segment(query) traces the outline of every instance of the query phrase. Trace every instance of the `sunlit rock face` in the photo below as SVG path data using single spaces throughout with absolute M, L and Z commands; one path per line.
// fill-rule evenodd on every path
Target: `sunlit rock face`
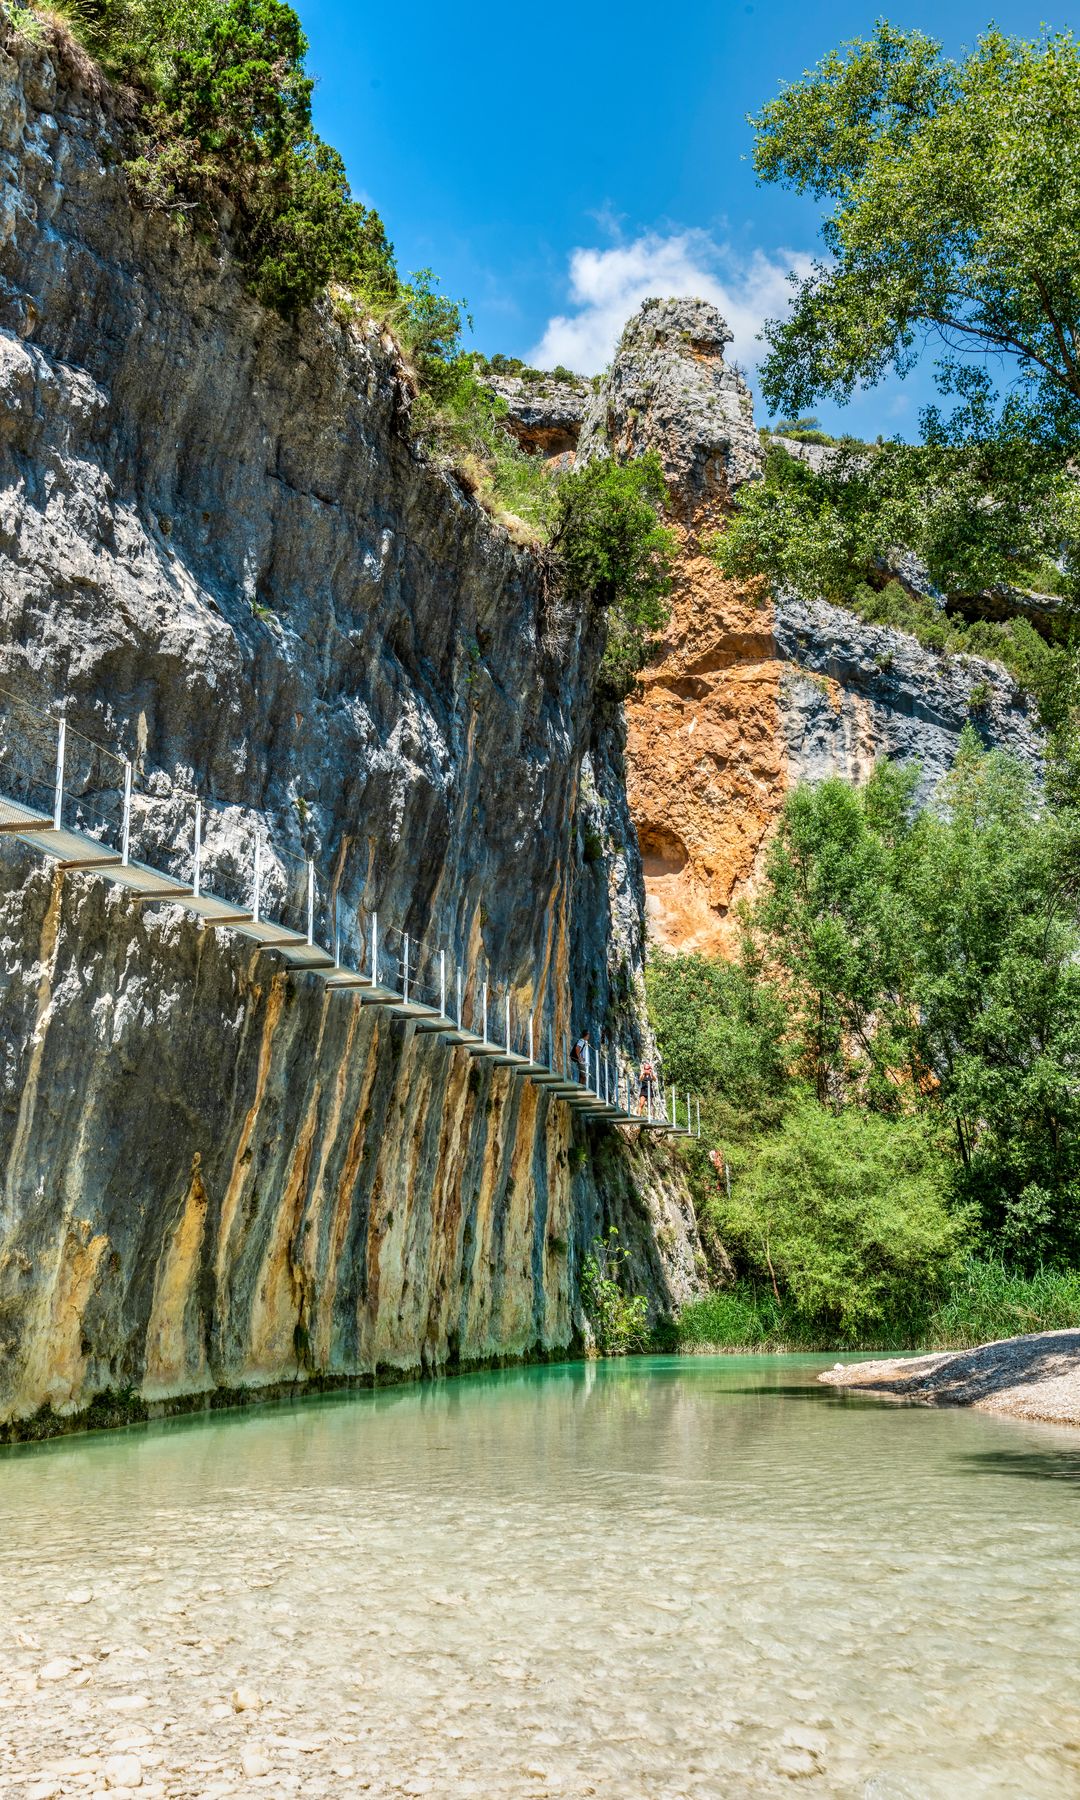
M 540 372 L 529 371 L 528 375 L 494 374 L 486 377 L 487 384 L 504 404 L 506 425 L 521 447 L 529 454 L 540 455 L 561 467 L 573 464 L 585 412 L 592 392 L 590 383 L 582 379 L 568 380 Z
M 739 486 L 759 478 L 763 464 L 750 391 L 741 373 L 724 359 L 732 334 L 715 308 L 700 299 L 648 300 L 625 328 L 609 373 L 589 404 L 578 447 L 579 460 L 606 453 L 627 459 L 656 448 L 671 490 L 671 519 L 679 544 L 670 624 L 627 709 L 627 791 L 642 850 L 649 925 L 657 941 L 669 947 L 727 952 L 737 941 L 735 907 L 755 889 L 766 844 L 790 787 L 831 774 L 865 780 L 880 756 L 919 764 L 921 798 L 928 799 L 951 763 L 960 731 L 970 716 L 985 739 L 1039 766 L 1042 745 L 1032 711 L 1002 669 L 974 658 L 941 659 L 901 632 L 868 624 L 834 606 L 770 598 L 762 582 L 726 580 L 708 552 L 714 535 L 725 528 Z M 819 461 L 819 448 L 789 442 L 792 452 Z
M 435 939 L 555 1034 L 616 1022 L 628 1047 L 639 1041 L 643 887 L 621 774 L 619 731 L 594 713 L 599 624 L 553 598 L 536 565 L 412 441 L 409 384 L 392 341 L 321 306 L 290 326 L 247 298 L 228 255 L 128 205 L 109 95 L 55 37 L 31 45 L 0 10 L 0 683 L 43 706 L 65 698 L 71 726 L 135 759 L 143 840 L 167 859 L 191 822 L 171 783 L 206 797 L 212 860 L 242 865 L 258 831 L 319 867 L 348 951 L 371 910 L 420 941 Z M 106 1387 L 162 1398 L 564 1350 L 581 1331 L 580 1266 L 596 1230 L 615 1221 L 632 1251 L 635 1278 L 661 1307 L 695 1285 L 693 1221 L 682 1187 L 659 1179 L 656 1154 L 602 1146 L 544 1093 L 342 995 L 170 907 L 138 908 L 94 876 L 61 872 L 11 843 L 0 849 L 0 1417 L 78 1408 Z M 583 771 L 591 851 L 583 854 Z
M 751 394 L 738 370 L 725 362 L 724 352 L 733 335 L 715 307 L 695 298 L 647 300 L 624 328 L 611 368 L 590 401 L 581 432 L 577 455 L 583 461 L 601 453 L 628 459 L 650 448 L 659 454 L 671 492 L 673 512 L 690 523 L 716 504 L 729 500 L 742 482 L 760 477 L 763 459 L 754 425 Z

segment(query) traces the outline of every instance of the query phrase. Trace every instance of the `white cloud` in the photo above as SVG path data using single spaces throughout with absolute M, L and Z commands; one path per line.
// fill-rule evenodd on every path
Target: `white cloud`
M 559 363 L 583 374 L 595 374 L 609 362 L 624 324 L 646 298 L 691 295 L 713 302 L 735 335 L 730 354 L 745 368 L 754 369 L 765 348 L 755 340 L 764 319 L 785 312 L 793 293 L 786 276 L 791 269 L 804 276 L 812 265 L 809 256 L 781 251 L 770 254 L 758 249 L 745 256 L 716 241 L 703 229 L 689 229 L 664 235 L 655 231 L 605 249 L 580 247 L 571 253 L 569 272 L 571 311 L 551 318 L 528 359 L 535 367 L 550 368 Z

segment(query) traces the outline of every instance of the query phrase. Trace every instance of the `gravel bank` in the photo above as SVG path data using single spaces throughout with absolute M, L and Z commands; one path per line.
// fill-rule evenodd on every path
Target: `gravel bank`
M 818 1377 L 824 1383 L 874 1392 L 928 1405 L 965 1407 L 1022 1418 L 1080 1427 L 1080 1330 L 1064 1329 L 995 1341 L 972 1350 L 939 1353 L 916 1358 L 898 1358 L 837 1366 Z

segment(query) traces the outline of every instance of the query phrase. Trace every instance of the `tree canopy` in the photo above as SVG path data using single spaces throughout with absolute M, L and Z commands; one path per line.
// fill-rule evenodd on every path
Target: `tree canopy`
M 733 528 L 717 546 L 721 562 L 731 573 L 763 573 L 783 588 L 843 600 L 860 581 L 883 586 L 894 551 L 914 551 L 943 594 L 972 595 L 994 586 L 1048 587 L 1072 601 L 1080 596 L 1080 497 L 1069 467 L 1080 447 L 1080 44 L 1067 32 L 1028 42 L 989 31 L 964 61 L 948 59 L 934 40 L 880 22 L 871 38 L 845 44 L 765 106 L 754 120 L 758 176 L 824 202 L 823 256 L 797 286 L 790 316 L 766 323 L 762 387 L 770 406 L 797 414 L 824 396 L 840 403 L 934 352 L 939 401 L 921 414 L 922 443 L 840 444 L 813 467 L 773 448 L 763 485 L 744 491 Z
M 797 412 L 822 395 L 847 400 L 858 383 L 874 385 L 889 369 L 904 373 L 927 341 L 946 348 L 942 383 L 978 412 L 960 425 L 984 433 L 988 378 L 982 366 L 964 368 L 958 359 L 968 350 L 1001 352 L 1014 359 L 1018 378 L 997 417 L 1001 431 L 1055 444 L 1074 441 L 1080 422 L 1080 82 L 1080 46 L 1069 32 L 1028 43 L 990 30 L 965 62 L 953 62 L 932 39 L 881 22 L 869 40 L 855 40 L 766 105 L 755 121 L 757 174 L 832 203 L 821 232 L 829 256 L 800 284 L 792 316 L 765 328 L 772 350 L 762 369 L 763 390 L 771 403 Z

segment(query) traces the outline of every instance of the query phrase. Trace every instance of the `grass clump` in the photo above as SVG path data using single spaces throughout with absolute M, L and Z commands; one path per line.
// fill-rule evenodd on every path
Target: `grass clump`
M 1002 1338 L 1080 1326 L 1080 1271 L 1040 1268 L 1028 1274 L 972 1256 L 963 1263 L 936 1298 L 914 1306 L 895 1305 L 848 1339 L 839 1339 L 824 1320 L 816 1320 L 777 1300 L 771 1290 L 744 1280 L 728 1290 L 713 1292 L 683 1308 L 674 1326 L 677 1349 L 757 1352 L 859 1350 L 882 1352 L 966 1349 Z

